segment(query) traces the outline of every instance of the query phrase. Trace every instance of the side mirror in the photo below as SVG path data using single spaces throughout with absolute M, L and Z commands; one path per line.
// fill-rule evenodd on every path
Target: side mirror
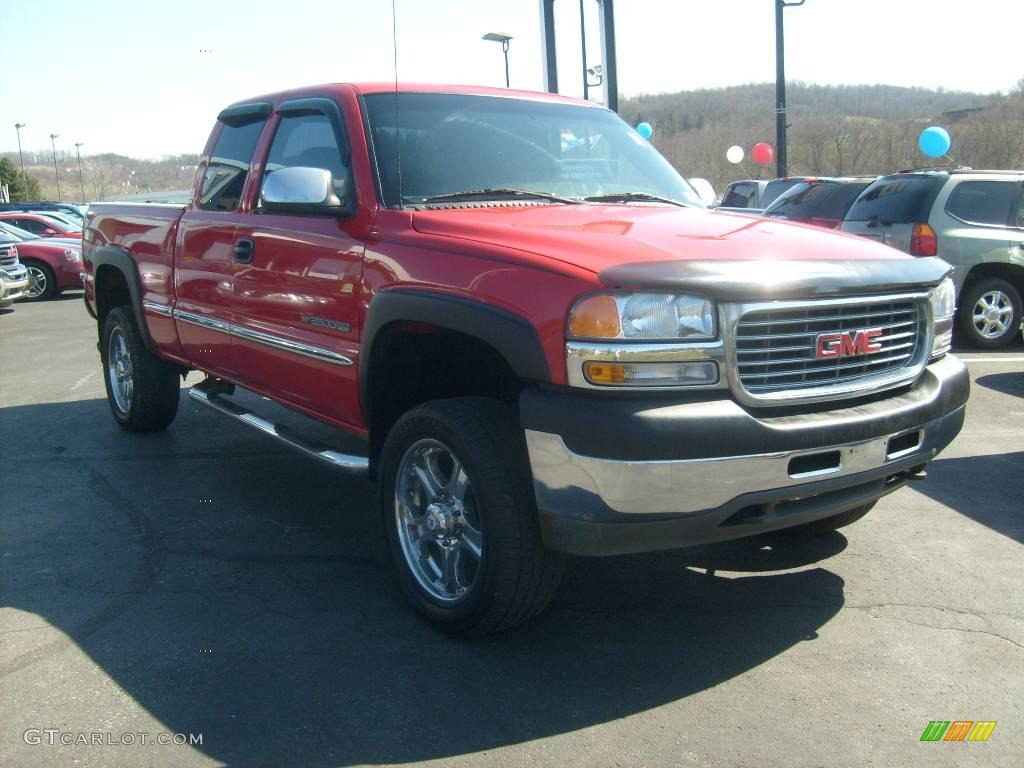
M 343 178 L 336 181 L 331 172 L 322 168 L 300 167 L 286 167 L 268 173 L 264 178 L 260 199 L 262 210 L 270 212 L 331 215 L 347 215 L 352 213 L 354 206 L 353 196 L 350 191 L 351 176 L 347 169 Z
M 701 201 L 710 206 L 714 204 L 716 199 L 716 194 L 713 185 L 706 179 L 698 177 L 686 179 L 697 193 Z

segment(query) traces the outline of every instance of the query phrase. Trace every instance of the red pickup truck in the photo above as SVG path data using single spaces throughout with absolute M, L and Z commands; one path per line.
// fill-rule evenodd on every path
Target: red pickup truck
M 949 264 L 935 258 L 913 258 L 853 236 L 704 209 L 689 186 L 649 143 L 606 108 L 560 96 L 473 87 L 338 83 L 264 96 L 222 110 L 200 161 L 190 205 L 102 204 L 90 206 L 83 252 L 87 303 L 95 313 L 110 410 L 126 431 L 162 430 L 176 416 L 182 375 L 196 368 L 207 375 L 189 397 L 337 467 L 377 479 L 381 509 L 401 588 L 421 615 L 449 633 L 478 634 L 511 627 L 540 612 L 557 588 L 565 554 L 604 555 L 674 548 L 786 528 L 811 533 L 833 530 L 864 515 L 878 499 L 913 478 L 961 429 L 969 388 L 965 367 L 949 353 L 954 306 Z M 344 453 L 281 428 L 231 399 L 236 385 L 365 439 L 364 453 Z

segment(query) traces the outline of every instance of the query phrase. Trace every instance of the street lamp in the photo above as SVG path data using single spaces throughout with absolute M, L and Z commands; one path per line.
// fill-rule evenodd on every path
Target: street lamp
M 62 196 L 60 190 L 59 173 L 57 168 L 57 164 L 55 150 L 55 139 L 59 137 L 59 134 L 51 133 L 49 136 L 51 139 L 53 163 L 57 185 L 57 200 L 60 201 Z
M 506 88 L 510 87 L 508 54 L 509 46 L 509 41 L 514 38 L 511 36 L 500 33 L 491 32 L 482 36 L 482 39 L 495 42 L 500 42 L 502 46 L 502 50 L 504 55 Z
M 798 0 L 790 3 L 785 0 L 775 0 L 776 54 L 776 113 L 777 177 L 785 177 L 788 172 L 786 136 L 786 98 L 785 89 L 783 9 L 789 7 L 797 7 L 803 5 L 806 0 Z
M 76 142 L 75 144 L 80 178 L 80 182 L 82 194 L 82 203 L 85 204 L 86 200 L 86 195 L 85 191 L 80 152 L 80 148 L 85 142 Z
M 21 167 L 21 171 L 24 182 L 27 186 L 27 180 L 25 177 L 24 163 L 21 143 L 20 140 L 20 129 L 27 126 L 23 123 L 16 123 L 15 126 L 17 133 L 19 152 L 19 156 Z

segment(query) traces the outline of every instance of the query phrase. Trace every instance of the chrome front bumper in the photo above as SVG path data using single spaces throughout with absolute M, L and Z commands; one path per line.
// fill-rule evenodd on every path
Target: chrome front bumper
M 549 548 L 577 554 L 614 554 L 672 548 L 744 536 L 805 523 L 867 504 L 902 486 L 952 441 L 962 427 L 970 383 L 961 362 L 950 356 L 928 367 L 919 382 L 909 391 L 832 411 L 760 418 L 727 399 L 683 404 L 640 406 L 624 401 L 582 401 L 567 393 L 560 418 L 556 393 L 523 394 L 520 405 L 542 531 Z
M 8 302 L 22 297 L 30 282 L 27 269 L 20 264 L 18 267 L 0 271 L 0 302 Z

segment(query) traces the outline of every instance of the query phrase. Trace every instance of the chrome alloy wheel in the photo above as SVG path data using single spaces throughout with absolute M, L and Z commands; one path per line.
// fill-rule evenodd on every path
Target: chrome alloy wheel
M 48 279 L 46 273 L 38 267 L 34 266 L 27 266 L 29 280 L 29 284 L 25 290 L 25 297 L 31 299 L 36 299 L 46 292 L 48 285 Z
M 397 469 L 394 510 L 399 541 L 407 564 L 420 586 L 437 600 L 449 604 L 459 602 L 469 595 L 480 576 L 484 549 L 481 522 L 471 482 L 457 456 L 441 442 L 429 438 L 416 441 L 405 452 Z
M 125 414 L 129 413 L 131 405 L 133 390 L 133 371 L 132 362 L 123 332 L 120 327 L 115 327 L 110 333 L 108 344 L 107 366 L 110 389 L 118 409 Z
M 1013 315 L 1013 303 L 1008 295 L 997 289 L 993 289 L 981 295 L 978 299 L 973 309 L 972 320 L 974 327 L 980 336 L 987 339 L 999 338 L 1007 332 Z

